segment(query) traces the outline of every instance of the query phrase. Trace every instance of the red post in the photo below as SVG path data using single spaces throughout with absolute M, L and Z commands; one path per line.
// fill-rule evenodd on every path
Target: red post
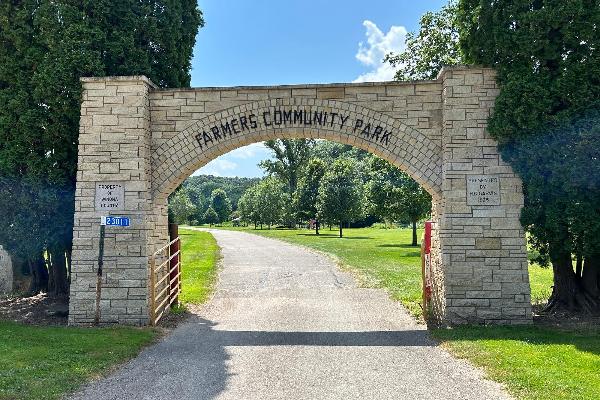
M 180 266 L 180 254 L 178 254 L 171 259 L 169 264 L 170 276 L 169 280 L 171 281 L 170 292 L 174 291 L 175 292 L 172 297 L 170 296 L 170 303 L 174 304 L 178 304 L 177 288 L 179 284 L 179 279 L 177 276 L 179 272 Z M 178 237 L 178 225 L 170 222 L 169 227 L 169 233 L 170 241 L 172 241 Z M 180 241 L 176 241 L 170 245 L 170 254 L 172 255 L 180 250 Z M 177 266 L 177 268 L 173 267 Z
M 429 307 L 429 303 L 431 296 L 432 287 L 431 276 L 431 257 L 430 259 L 431 246 L 432 221 L 426 221 L 425 224 L 424 234 L 421 253 L 422 259 L 422 267 L 423 289 L 423 310 L 425 318 L 427 318 L 427 314 Z

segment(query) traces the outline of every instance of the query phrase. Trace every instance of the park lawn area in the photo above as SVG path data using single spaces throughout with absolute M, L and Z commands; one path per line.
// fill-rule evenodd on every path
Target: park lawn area
M 466 358 L 474 364 L 484 368 L 489 378 L 505 384 L 509 392 L 519 399 L 552 400 L 564 399 L 575 400 L 600 399 L 600 329 L 566 330 L 555 328 L 535 326 L 497 327 L 469 327 L 433 330 L 432 335 L 454 354 L 460 358 Z
M 179 229 L 179 235 L 181 239 L 182 253 L 182 291 L 180 297 L 181 304 L 200 304 L 208 300 L 214 288 L 217 277 L 217 271 L 216 267 L 219 256 L 219 248 L 216 241 L 210 233 L 181 227 Z
M 5 400 L 32 399 L 58 399 L 72 392 L 91 379 L 104 375 L 113 367 L 137 355 L 142 348 L 152 342 L 159 333 L 156 329 L 144 328 L 135 328 L 123 327 L 101 328 L 46 327 L 25 325 L 6 321 L 0 321 L 0 399 Z
M 457 328 L 431 330 L 432 334 L 447 349 L 460 358 L 465 358 L 484 369 L 490 378 L 503 383 L 514 396 L 521 399 L 600 399 L 600 328 L 581 330 L 533 326 L 495 327 L 466 326 Z M 409 245 L 411 238 L 411 229 L 384 229 L 378 228 L 344 229 L 344 238 L 337 238 L 337 231 L 322 230 L 320 237 L 307 230 L 255 230 L 251 228 L 231 228 L 225 229 L 239 229 L 305 246 L 334 255 L 345 268 L 355 273 L 366 286 L 384 288 L 396 299 L 401 301 L 415 316 L 420 316 L 421 280 L 420 249 Z M 534 264 L 529 267 L 533 303 L 544 303 L 551 292 L 552 270 Z
M 553 279 L 553 272 L 551 267 L 542 267 L 534 263 L 530 263 L 528 268 L 529 272 L 531 292 L 531 300 L 533 304 L 545 304 L 552 293 Z

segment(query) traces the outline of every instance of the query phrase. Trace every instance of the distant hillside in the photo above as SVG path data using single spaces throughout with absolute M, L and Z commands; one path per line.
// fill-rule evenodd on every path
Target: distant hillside
M 212 191 L 218 188 L 225 190 L 232 204 L 234 210 L 237 209 L 237 204 L 240 198 L 246 189 L 260 181 L 260 178 L 223 177 L 208 175 L 190 176 L 182 185 L 186 188 L 194 188 L 202 193 L 205 198 L 210 198 Z

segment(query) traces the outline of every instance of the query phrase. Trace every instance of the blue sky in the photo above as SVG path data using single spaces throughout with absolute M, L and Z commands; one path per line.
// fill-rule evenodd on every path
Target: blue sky
M 440 9 L 448 0 L 371 0 L 367 1 L 289 0 L 198 0 L 199 7 L 204 12 L 205 26 L 198 33 L 192 65 L 192 87 L 293 84 L 391 80 L 393 73 L 392 69 L 380 62 L 387 52 L 403 50 L 406 32 L 417 30 L 420 16 L 426 11 Z M 256 165 L 258 161 L 268 157 L 269 153 L 260 143 L 229 152 L 194 173 L 227 176 L 262 176 L 262 172 Z

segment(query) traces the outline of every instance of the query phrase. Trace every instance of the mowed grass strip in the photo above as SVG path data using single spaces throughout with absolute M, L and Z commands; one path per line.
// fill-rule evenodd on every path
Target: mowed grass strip
M 521 399 L 544 400 L 582 400 L 600 399 L 600 329 L 589 329 L 581 331 L 533 326 L 529 327 L 462 327 L 436 330 L 431 333 L 439 340 L 454 354 L 484 368 L 491 379 L 504 383 L 511 393 Z
M 101 328 L 46 327 L 29 326 L 0 320 L 0 399 L 5 400 L 32 399 L 58 399 L 74 391 L 85 382 L 106 373 L 114 366 L 137 355 L 142 348 L 152 342 L 159 333 L 155 330 L 148 328 L 129 328 L 125 327 Z
M 179 234 L 182 245 L 182 292 L 180 296 L 181 303 L 186 304 L 200 304 L 208 300 L 214 288 L 217 276 L 217 271 L 216 267 L 219 256 L 219 248 L 213 236 L 207 232 L 183 228 L 179 228 Z

